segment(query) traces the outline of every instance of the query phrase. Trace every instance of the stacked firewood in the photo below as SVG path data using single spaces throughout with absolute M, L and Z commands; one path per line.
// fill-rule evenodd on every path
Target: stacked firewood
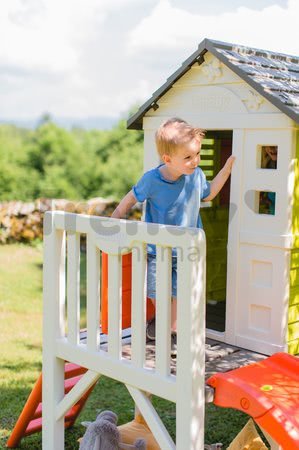
M 63 199 L 39 199 L 33 202 L 25 203 L 18 201 L 12 201 L 0 203 L 0 244 L 15 242 L 29 242 L 38 239 L 42 239 L 43 233 L 43 216 L 46 211 L 55 210 L 60 210 L 68 212 L 109 217 L 117 205 L 116 201 L 100 198 L 96 198 L 88 201 L 75 202 Z M 128 218 L 134 220 L 139 220 L 141 216 L 141 206 L 137 204 L 130 213 Z

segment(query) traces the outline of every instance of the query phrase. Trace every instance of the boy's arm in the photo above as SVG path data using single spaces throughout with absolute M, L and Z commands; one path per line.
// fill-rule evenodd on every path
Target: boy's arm
M 222 188 L 226 181 L 229 177 L 236 157 L 231 155 L 227 160 L 224 166 L 210 183 L 210 194 L 201 201 L 205 202 L 213 200 Z
M 121 201 L 114 211 L 113 212 L 111 216 L 112 218 L 116 218 L 120 219 L 126 216 L 127 212 L 137 203 L 137 201 L 132 191 L 131 189 Z

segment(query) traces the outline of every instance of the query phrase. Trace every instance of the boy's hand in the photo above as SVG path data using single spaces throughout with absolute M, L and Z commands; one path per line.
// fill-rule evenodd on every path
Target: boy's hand
M 229 177 L 235 160 L 235 156 L 231 155 L 227 160 L 224 166 L 223 167 L 216 176 L 210 183 L 210 194 L 202 200 L 205 201 L 209 201 L 213 200 L 218 193 L 222 188 L 226 181 Z
M 125 216 L 130 209 L 135 205 L 137 201 L 131 189 L 121 201 L 117 207 L 113 212 L 111 216 L 113 218 L 121 219 L 121 218 L 125 217 Z

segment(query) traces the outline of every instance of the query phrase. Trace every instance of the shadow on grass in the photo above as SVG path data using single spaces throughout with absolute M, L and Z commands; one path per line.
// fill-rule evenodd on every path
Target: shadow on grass
M 227 448 L 233 440 L 249 419 L 249 416 L 239 411 L 234 410 L 229 408 L 220 408 L 211 403 L 206 405 L 205 420 L 205 443 L 208 444 L 219 442 L 223 443 L 223 447 Z
M 38 350 L 41 355 L 42 351 L 42 344 L 30 344 L 25 341 L 21 340 L 17 340 L 16 343 L 19 346 L 23 346 L 27 350 L 31 351 L 34 350 Z
M 31 362 L 24 360 L 18 360 L 18 361 L 11 363 L 13 362 L 1 363 L 0 365 L 0 369 L 6 369 L 11 371 L 14 372 L 28 371 L 37 370 L 41 371 L 42 370 L 42 366 L 41 362 Z
M 26 402 L 31 391 L 31 387 L 28 389 L 28 382 L 25 386 L 11 387 L 7 389 L 2 389 L 0 393 L 0 404 L 5 403 L 9 406 L 2 412 L 0 408 L 0 422 L 1 426 L 0 435 L 0 449 L 5 449 L 7 441 Z M 68 450 L 78 449 L 79 445 L 78 442 L 78 438 L 84 434 L 85 428 L 80 423 L 81 421 L 77 420 L 76 424 L 65 432 L 65 449 Z M 42 446 L 42 436 L 41 431 L 32 435 L 21 438 L 21 442 L 17 448 L 32 450 L 41 450 Z
M 43 271 L 43 263 L 34 263 L 33 266 L 36 267 L 39 271 Z
M 84 408 L 73 427 L 65 431 L 65 449 L 68 450 L 78 449 L 78 438 L 83 436 L 85 429 L 81 424 L 82 421 L 89 420 L 93 421 L 99 412 L 108 409 L 113 411 L 118 415 L 118 425 L 131 421 L 134 417 L 135 405 L 129 393 L 123 384 L 103 376 L 99 380 L 88 400 Z M 15 423 L 28 397 L 30 390 L 24 387 L 9 388 L 6 393 L 6 397 L 16 399 L 12 402 L 9 417 L 2 418 L 0 412 L 0 420 L 4 432 L 0 439 L 0 443 L 4 446 Z M 153 403 L 159 413 L 165 425 L 173 437 L 175 433 L 175 405 L 158 398 L 154 396 Z M 37 434 L 25 437 L 21 442 L 20 449 L 41 450 L 41 432 Z

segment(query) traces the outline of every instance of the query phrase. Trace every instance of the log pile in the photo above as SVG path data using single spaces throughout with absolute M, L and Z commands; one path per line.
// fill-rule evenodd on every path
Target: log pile
M 29 242 L 38 239 L 42 239 L 43 233 L 43 216 L 46 211 L 54 210 L 58 210 L 75 213 L 110 217 L 118 202 L 101 198 L 95 198 L 88 201 L 74 202 L 63 199 L 39 199 L 33 202 L 24 203 L 19 201 L 12 201 L 0 203 L 0 244 L 4 244 L 14 242 Z M 141 208 L 138 204 L 130 212 L 128 219 L 135 220 L 140 220 L 141 216 Z

